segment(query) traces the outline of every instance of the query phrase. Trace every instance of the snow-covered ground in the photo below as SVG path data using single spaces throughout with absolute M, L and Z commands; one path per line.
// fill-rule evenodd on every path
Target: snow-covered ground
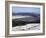
M 34 30 L 40 30 L 40 24 L 26 24 L 28 25 L 21 26 L 17 26 L 12 28 L 13 31 L 23 31 Z
M 12 19 L 16 19 L 21 18 L 30 17 L 32 16 L 22 16 L 18 15 L 20 16 L 12 16 Z

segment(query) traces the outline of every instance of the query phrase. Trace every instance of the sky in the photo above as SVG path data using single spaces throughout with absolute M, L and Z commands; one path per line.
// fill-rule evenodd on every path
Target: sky
M 14 7 L 13 5 L 12 9 L 12 13 L 33 13 L 31 12 L 36 13 L 40 14 L 38 13 L 40 13 L 40 8 L 36 7 L 38 8 L 34 7 L 16 7 L 18 6 Z

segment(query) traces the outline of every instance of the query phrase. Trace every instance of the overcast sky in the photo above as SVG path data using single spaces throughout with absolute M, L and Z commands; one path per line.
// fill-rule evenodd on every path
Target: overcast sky
M 14 7 L 13 5 L 12 9 L 12 13 L 33 13 L 31 12 L 36 13 L 40 13 L 40 8 L 32 7 Z

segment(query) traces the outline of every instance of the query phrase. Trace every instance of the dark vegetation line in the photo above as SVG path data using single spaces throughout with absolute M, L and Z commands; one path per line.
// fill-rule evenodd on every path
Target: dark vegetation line
M 15 19 L 13 20 L 12 21 L 12 27 L 18 26 L 22 26 L 28 24 L 36 23 L 40 23 L 40 20 L 32 21 L 33 22 L 23 21 L 18 20 L 20 21 L 16 21 Z

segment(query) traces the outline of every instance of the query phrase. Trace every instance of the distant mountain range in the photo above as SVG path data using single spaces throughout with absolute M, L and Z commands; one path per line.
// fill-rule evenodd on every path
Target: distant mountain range
M 34 17 L 40 16 L 40 14 L 34 13 L 12 13 L 12 16 L 20 16 L 18 15 L 22 16 L 20 15 L 25 16 L 36 16 Z

